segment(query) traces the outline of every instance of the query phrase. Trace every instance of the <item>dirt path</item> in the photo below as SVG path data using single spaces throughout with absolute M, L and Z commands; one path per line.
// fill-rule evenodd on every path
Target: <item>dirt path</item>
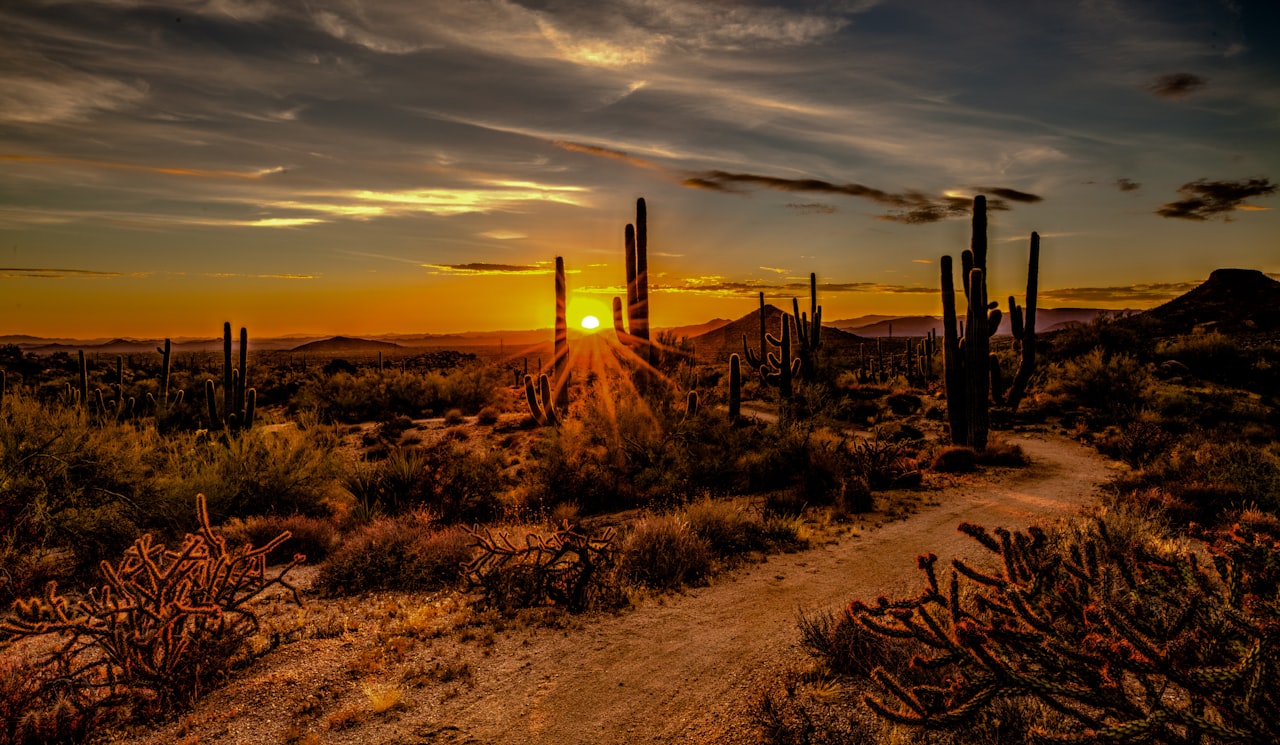
M 1034 460 L 1030 468 L 1009 472 L 994 481 L 979 478 L 938 493 L 938 503 L 909 518 L 815 550 L 777 557 L 728 581 L 591 625 L 587 630 L 567 636 L 548 634 L 530 646 L 499 644 L 493 655 L 498 664 L 478 677 L 474 696 L 459 697 L 438 719 L 458 727 L 456 741 L 490 743 L 751 742 L 745 709 L 763 682 L 798 661 L 796 617 L 800 608 L 841 607 L 851 598 L 913 591 L 921 581 L 914 559 L 929 550 L 944 558 L 973 554 L 973 542 L 954 530 L 962 522 L 1019 527 L 1074 513 L 1094 500 L 1109 472 L 1096 455 L 1067 440 L 1038 438 L 1017 440 Z
M 414 690 L 408 710 L 349 730 L 330 731 L 317 721 L 305 729 L 316 732 L 315 743 L 544 743 L 560 745 L 654 742 L 747 743 L 755 741 L 747 712 L 764 683 L 804 660 L 797 646 L 797 610 L 842 607 L 853 596 L 868 598 L 914 591 L 921 581 L 914 557 L 929 550 L 944 558 L 976 554 L 973 542 L 954 530 L 963 520 L 989 526 L 1024 527 L 1074 513 L 1093 501 L 1109 473 L 1103 460 L 1081 446 L 1058 437 L 1033 435 L 1013 439 L 1033 458 L 1031 467 L 974 476 L 929 496 L 937 498 L 913 516 L 813 550 L 774 557 L 708 587 L 642 605 L 631 611 L 589 619 L 581 629 L 564 630 L 540 628 L 503 632 L 474 664 L 471 684 L 445 696 Z M 242 722 L 195 728 L 201 743 L 280 742 L 287 712 L 271 694 L 273 669 L 288 666 L 284 658 L 270 666 L 270 657 L 307 657 L 303 642 L 267 658 L 262 672 L 236 681 L 201 704 L 197 712 L 245 702 L 256 688 L 259 730 Z M 165 731 L 152 732 L 149 741 L 165 741 Z M 308 686 L 290 683 L 295 696 Z M 254 698 L 241 713 L 253 713 Z

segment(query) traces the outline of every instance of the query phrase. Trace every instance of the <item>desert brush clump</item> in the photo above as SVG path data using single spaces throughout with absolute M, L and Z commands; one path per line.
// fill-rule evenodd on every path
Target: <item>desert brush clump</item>
M 552 604 L 574 611 L 585 610 L 598 600 L 610 598 L 617 591 L 612 586 L 612 573 L 615 554 L 615 531 L 610 527 L 593 534 L 577 529 L 566 522 L 548 535 L 527 531 L 518 544 L 503 530 L 474 528 L 468 532 L 476 556 L 465 566 L 465 573 L 471 585 L 483 591 L 486 601 L 497 608 L 508 610 Z
M 266 555 L 290 537 L 284 532 L 263 546 L 228 550 L 225 539 L 213 531 L 203 495 L 197 497 L 198 532 L 188 535 L 178 549 L 169 549 L 144 534 L 115 563 L 105 562 L 100 567 L 106 582 L 75 602 L 58 593 L 55 582 L 48 585 L 43 596 L 17 602 L 12 615 L 0 623 L 6 643 L 47 637 L 61 640 L 37 665 L 37 684 L 28 689 L 27 714 L 21 719 L 14 739 L 60 739 L 76 734 L 60 728 L 72 726 L 83 729 L 127 713 L 137 716 L 187 705 L 217 683 L 242 652 L 243 643 L 258 630 L 260 620 L 250 604 L 270 588 L 280 586 L 300 605 L 301 600 L 284 575 L 304 558 L 300 555 L 272 577 L 266 574 Z
M 885 720 L 911 727 L 952 731 L 972 724 L 1004 701 L 1032 697 L 1046 714 L 1028 726 L 1026 737 L 1035 742 L 1271 743 L 1280 737 L 1280 676 L 1275 628 L 1280 620 L 1280 536 L 1245 526 L 1203 535 L 1199 547 L 1185 547 L 1153 535 L 1151 526 L 1116 530 L 1108 519 L 1098 519 L 1050 534 L 1035 527 L 1024 533 L 962 525 L 960 529 L 989 551 L 993 562 L 988 569 L 956 559 L 948 576 L 940 574 L 935 555 L 920 556 L 919 566 L 928 581 L 921 594 L 897 600 L 852 601 L 847 612 L 875 634 L 927 649 L 911 666 L 932 676 L 924 682 L 906 682 L 900 673 L 882 666 L 872 672 L 883 693 L 865 697 L 866 704 Z
M 374 589 L 423 590 L 437 589 L 457 583 L 463 576 L 462 566 L 473 557 L 468 534 L 459 528 L 438 525 L 433 515 L 423 512 L 411 512 L 402 515 L 377 519 L 351 533 L 320 567 L 316 585 L 330 594 L 359 593 Z
M 644 518 L 634 524 L 623 540 L 619 550 L 619 568 L 622 576 L 633 583 L 656 589 L 674 589 L 685 585 L 705 582 L 713 572 L 715 555 L 710 540 L 692 530 L 688 522 L 676 515 L 656 515 Z

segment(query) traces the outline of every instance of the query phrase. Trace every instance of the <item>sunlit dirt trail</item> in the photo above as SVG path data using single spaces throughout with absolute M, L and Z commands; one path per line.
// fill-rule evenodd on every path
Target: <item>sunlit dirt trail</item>
M 904 520 L 810 551 L 773 558 L 720 583 L 590 624 L 584 631 L 539 633 L 532 642 L 500 641 L 472 691 L 446 704 L 435 716 L 437 727 L 417 730 L 425 740 L 490 743 L 751 742 L 753 737 L 746 711 L 763 683 L 799 660 L 796 620 L 798 609 L 840 608 L 853 596 L 869 597 L 915 591 L 923 580 L 915 568 L 915 556 L 931 550 L 943 558 L 975 554 L 973 542 L 955 530 L 964 521 L 992 526 L 1023 527 L 1073 513 L 1094 501 L 1109 472 L 1097 455 L 1065 439 L 1037 437 L 1015 439 L 1034 460 L 1030 468 L 979 477 L 936 493 L 938 504 Z
M 999 469 L 959 479 L 952 486 L 925 494 L 929 504 L 910 517 L 803 552 L 772 557 L 766 562 L 740 569 L 710 586 L 643 603 L 622 613 L 592 616 L 575 629 L 527 628 L 498 632 L 492 646 L 438 642 L 417 652 L 442 661 L 468 659 L 474 672 L 469 685 L 409 689 L 405 711 L 368 718 L 347 730 L 327 726 L 328 704 L 324 716 L 308 718 L 287 734 L 302 701 L 324 683 L 347 690 L 345 701 L 359 700 L 362 681 L 353 680 L 351 659 L 374 638 L 311 640 L 285 646 L 200 702 L 184 728 L 170 725 L 127 738 L 131 742 L 177 742 L 190 733 L 201 743 L 436 743 L 586 745 L 645 742 L 748 743 L 757 741 L 749 713 L 763 686 L 806 658 L 798 647 L 797 611 L 840 608 L 853 598 L 915 593 L 923 580 L 915 568 L 915 556 L 932 550 L 943 560 L 982 553 L 971 540 L 955 531 L 961 521 L 1014 528 L 1046 523 L 1093 503 L 1109 473 L 1106 462 L 1084 447 L 1060 437 L 1035 434 L 1015 438 L 1034 463 L 1025 469 Z

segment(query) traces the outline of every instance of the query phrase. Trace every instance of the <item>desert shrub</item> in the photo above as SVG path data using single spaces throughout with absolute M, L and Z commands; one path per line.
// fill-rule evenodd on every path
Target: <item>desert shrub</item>
M 786 550 L 803 546 L 804 540 L 800 534 L 798 524 L 792 520 L 765 517 L 730 502 L 702 499 L 690 505 L 680 513 L 690 530 L 696 535 L 706 540 L 715 556 L 721 558 L 730 558 L 754 551 L 763 552 L 781 549 Z
M 231 518 L 274 513 L 322 516 L 333 512 L 334 482 L 343 464 L 334 446 L 331 433 L 322 429 L 267 431 L 254 428 L 223 441 L 199 442 L 186 451 L 171 451 L 162 485 L 175 502 L 179 496 L 197 492 L 206 494 L 211 512 L 216 522 Z
M 1150 395 L 1154 379 L 1148 367 L 1130 355 L 1107 353 L 1101 348 L 1096 348 L 1080 356 L 1055 364 L 1049 372 L 1048 394 L 1064 394 L 1079 406 L 1093 410 L 1104 419 L 1123 418 L 1142 408 Z
M 612 527 L 591 535 L 565 525 L 548 535 L 528 531 L 520 543 L 513 542 L 506 532 L 500 530 L 468 531 L 477 549 L 475 558 L 466 566 L 466 575 L 472 586 L 480 588 L 487 603 L 503 610 L 554 604 L 575 612 L 585 610 L 599 603 L 616 603 L 621 599 L 614 581 L 615 533 Z
M 1241 442 L 1198 441 L 1185 439 L 1169 456 L 1146 472 L 1146 480 L 1164 484 L 1176 495 L 1203 510 L 1218 513 L 1228 508 L 1254 503 L 1270 512 L 1280 512 L 1280 460 L 1274 451 Z
M 850 604 L 850 612 L 867 628 L 890 639 L 909 640 L 932 650 L 921 664 L 952 680 L 951 687 L 906 684 L 884 666 L 872 671 L 884 694 L 865 699 L 872 710 L 888 721 L 908 726 L 957 731 L 1004 701 L 1016 703 L 1028 694 L 1038 700 L 1045 715 L 1020 725 L 1033 740 L 1073 737 L 1084 731 L 1099 741 L 1124 741 L 1136 735 L 1155 742 L 1271 742 L 1280 738 L 1280 666 L 1274 663 L 1278 641 L 1272 632 L 1280 618 L 1274 599 L 1280 589 L 1280 542 L 1244 528 L 1207 535 L 1203 548 L 1213 555 L 1212 569 L 1197 561 L 1197 551 L 1171 542 L 1152 525 L 1121 519 L 1116 531 L 1104 520 L 1072 526 L 1051 536 L 1035 528 L 1024 534 L 965 525 L 960 528 L 993 554 L 992 570 L 981 570 L 956 559 L 949 582 L 940 582 L 933 554 L 918 560 L 927 582 L 923 593 L 903 600 Z
M 977 464 L 977 454 L 972 448 L 965 446 L 949 446 L 941 449 L 935 454 L 930 466 L 932 470 L 942 473 L 964 473 L 976 470 Z
M 422 372 L 401 370 L 344 372 L 313 378 L 301 386 L 290 404 L 297 409 L 315 409 L 327 420 L 346 422 L 373 421 L 393 413 L 410 417 L 441 416 L 448 410 L 457 409 L 464 413 L 473 413 L 497 403 L 503 380 L 500 368 L 471 364 L 440 372 Z
M 453 408 L 446 411 L 443 416 L 444 423 L 452 426 L 461 424 L 465 422 L 466 418 L 461 409 Z
M 855 440 L 847 445 L 847 456 L 850 470 L 864 481 L 870 489 L 877 490 L 891 488 L 912 480 L 911 476 L 918 475 L 918 470 L 907 446 L 901 441 L 883 436 L 880 430 L 876 428 L 870 438 Z
M 651 516 L 636 522 L 622 541 L 618 558 L 620 574 L 626 579 L 644 586 L 661 589 L 673 589 L 684 585 L 705 581 L 712 571 L 714 554 L 710 541 L 692 531 L 688 523 L 671 516 Z
M 370 516 L 382 513 L 394 515 L 414 510 L 430 510 L 441 520 L 447 522 L 483 522 L 495 518 L 501 510 L 499 495 L 507 487 L 502 472 L 505 464 L 499 452 L 482 453 L 466 448 L 451 440 L 441 440 L 429 446 L 392 449 L 386 459 L 376 462 L 357 462 L 349 465 L 342 479 L 343 486 L 354 498 L 361 513 Z
M 501 410 L 495 406 L 487 406 L 478 411 L 476 420 L 478 424 L 489 426 L 496 424 L 499 420 L 501 415 Z
M 358 593 L 376 589 L 425 590 L 441 588 L 458 582 L 462 576 L 464 564 L 472 558 L 471 538 L 461 529 L 435 526 L 432 516 L 421 513 L 410 513 L 391 518 L 378 519 L 351 534 L 321 566 L 316 585 L 331 594 Z
M 923 406 L 923 402 L 920 396 L 912 393 L 902 392 L 897 392 L 888 396 L 885 401 L 890 410 L 896 415 L 901 416 L 905 416 L 916 413 L 921 410 Z
M 289 537 L 283 533 L 260 548 L 248 546 L 228 552 L 224 539 L 213 532 L 203 497 L 197 497 L 198 533 L 188 535 L 179 549 L 170 551 L 146 534 L 137 540 L 117 563 L 103 568 L 107 582 L 71 606 L 51 582 L 43 596 L 16 603 L 13 616 L 0 623 L 6 641 L 55 636 L 63 640 L 37 664 L 35 697 L 49 703 L 51 709 L 33 711 L 38 719 L 47 714 L 55 724 L 75 715 L 82 722 L 96 720 L 100 713 L 143 716 L 187 705 L 215 684 L 230 668 L 248 638 L 258 630 L 258 619 L 249 604 L 273 585 L 293 589 L 283 578 L 292 565 L 268 579 L 262 557 Z
M 268 566 L 288 562 L 297 554 L 304 555 L 308 564 L 318 564 L 337 548 L 342 538 L 332 521 L 326 519 L 294 514 L 289 516 L 268 515 L 232 519 L 221 527 L 220 532 L 225 536 L 230 547 L 234 548 L 244 545 L 258 545 L 268 543 L 274 536 L 287 532 L 291 539 L 266 555 Z
M 926 649 L 923 645 L 898 643 L 872 631 L 849 612 L 816 611 L 799 615 L 800 645 L 810 656 L 820 661 L 829 672 L 839 675 L 867 679 L 877 667 L 898 671 L 909 671 L 911 658 Z
M 1134 468 L 1142 468 L 1152 463 L 1166 454 L 1176 442 L 1176 438 L 1159 422 L 1143 417 L 1116 427 L 1109 428 L 1094 443 L 1098 450 L 1104 454 L 1122 461 Z
M 1028 465 L 1029 460 L 1022 448 L 1018 445 L 997 437 L 991 437 L 986 448 L 975 454 L 975 459 L 978 464 L 989 466 L 1020 467 Z

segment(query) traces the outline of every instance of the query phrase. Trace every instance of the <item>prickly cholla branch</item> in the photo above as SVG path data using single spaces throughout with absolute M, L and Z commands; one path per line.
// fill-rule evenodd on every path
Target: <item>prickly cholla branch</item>
M 613 559 L 614 528 L 608 528 L 598 534 L 590 535 L 571 529 L 567 522 L 557 531 L 549 536 L 527 533 L 522 544 L 514 543 L 506 533 L 486 528 L 483 532 L 478 528 L 469 530 L 478 553 L 465 569 L 469 581 L 482 588 L 494 588 L 500 585 L 514 591 L 516 605 L 529 606 L 552 602 L 576 610 L 585 609 L 600 573 Z
M 290 591 L 295 602 L 302 604 L 297 591 L 284 576 L 305 557 L 299 555 L 272 578 L 266 575 L 266 556 L 291 535 L 286 531 L 262 547 L 244 546 L 230 552 L 223 537 L 213 533 L 203 495 L 197 497 L 199 529 L 173 551 L 144 534 L 117 563 L 101 563 L 106 585 L 92 589 L 85 598 L 71 603 L 51 581 L 42 597 L 17 602 L 14 616 L 0 623 L 0 631 L 8 641 L 47 635 L 63 636 L 67 640 L 44 661 L 54 684 L 72 689 L 85 707 L 142 699 L 168 704 L 186 701 L 200 693 L 227 665 L 245 640 L 258 630 L 258 617 L 248 604 L 276 584 Z
M 896 723 L 942 729 L 970 722 L 996 699 L 1034 696 L 1059 715 L 1031 730 L 1033 740 L 1048 742 L 1280 743 L 1280 539 L 1239 528 L 1214 536 L 1205 548 L 1213 560 L 1213 571 L 1201 567 L 1195 550 L 1175 551 L 1136 541 L 1126 543 L 1112 537 L 1103 521 L 1052 541 L 1038 528 L 1020 534 L 963 524 L 960 529 L 982 544 L 997 560 L 991 572 L 955 560 L 946 587 L 938 579 L 933 554 L 919 560 L 928 584 L 919 596 L 894 602 L 882 597 L 874 606 L 855 600 L 847 611 L 873 633 L 922 645 L 929 652 L 912 662 L 951 684 L 906 685 L 882 667 L 873 674 L 888 696 L 867 696 L 866 703 L 879 715 Z

